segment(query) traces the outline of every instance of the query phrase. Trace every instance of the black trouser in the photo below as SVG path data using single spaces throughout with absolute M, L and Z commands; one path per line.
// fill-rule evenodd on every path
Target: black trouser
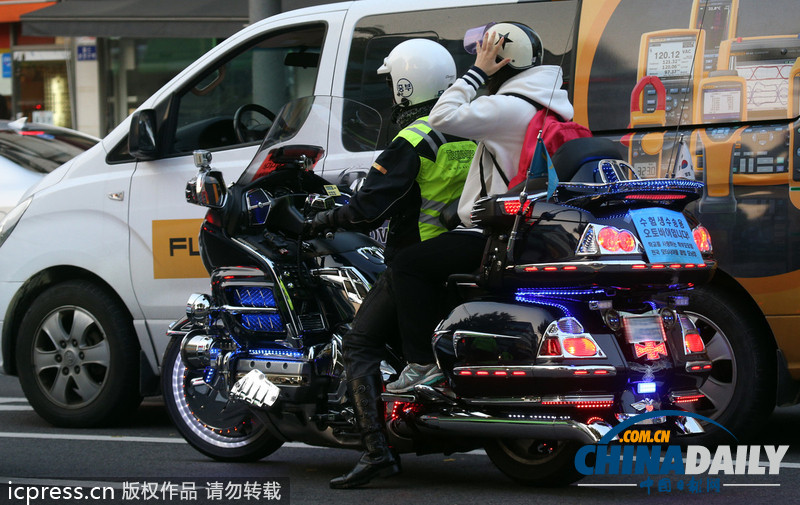
M 380 277 L 365 298 L 351 326 L 351 330 L 343 336 L 343 355 L 348 379 L 352 380 L 380 373 L 380 362 L 386 357 L 386 345 L 398 346 L 399 336 L 397 325 L 397 315 L 391 280 L 392 275 L 390 267 Z
M 461 232 L 448 232 L 400 251 L 392 261 L 392 283 L 398 316 L 397 320 L 404 349 L 409 349 L 404 354 L 408 362 L 424 364 L 434 362 L 431 344 L 432 334 L 437 325 L 451 307 L 446 307 L 446 280 L 453 273 L 472 273 L 480 267 L 487 239 L 481 232 Z

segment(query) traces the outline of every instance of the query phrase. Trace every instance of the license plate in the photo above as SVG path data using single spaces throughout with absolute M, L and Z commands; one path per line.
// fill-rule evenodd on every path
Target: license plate
M 663 342 L 665 339 L 665 335 L 662 318 L 659 316 L 629 316 L 622 319 L 626 340 L 627 342 L 632 344 L 646 342 Z
M 686 219 L 682 213 L 661 208 L 631 209 L 630 214 L 649 261 L 653 263 L 665 263 L 698 264 L 703 263 L 702 256 L 694 240 L 692 232 Z

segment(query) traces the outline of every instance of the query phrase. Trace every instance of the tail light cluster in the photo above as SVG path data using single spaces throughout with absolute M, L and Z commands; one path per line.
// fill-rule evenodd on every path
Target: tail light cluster
M 680 314 L 679 318 L 684 344 L 684 350 L 686 354 L 699 354 L 705 352 L 705 345 L 703 340 L 696 327 L 686 315 Z
M 611 254 L 634 254 L 642 252 L 642 248 L 637 238 L 629 230 L 622 230 L 612 226 L 605 226 L 593 224 L 589 224 L 585 230 L 578 246 L 576 253 L 582 255 Z
M 565 317 L 551 323 L 545 332 L 545 336 L 540 345 L 538 355 L 544 357 L 592 358 L 605 357 L 603 351 L 591 335 L 585 332 L 581 324 L 573 317 Z
M 692 231 L 693 238 L 701 253 L 708 253 L 712 252 L 713 248 L 712 247 L 710 235 L 707 229 L 704 226 L 700 225 L 695 228 Z
M 594 224 L 589 224 L 584 231 L 575 254 L 581 255 L 614 254 L 636 254 L 644 251 L 639 241 L 631 231 L 614 227 Z M 709 232 L 704 226 L 699 225 L 692 230 L 693 239 L 701 253 L 711 253 L 713 249 Z M 519 207 L 519 202 L 517 202 L 517 210 Z

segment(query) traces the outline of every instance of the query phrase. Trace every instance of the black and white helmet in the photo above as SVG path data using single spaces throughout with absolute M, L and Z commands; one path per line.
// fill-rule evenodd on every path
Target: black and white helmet
M 535 31 L 523 24 L 511 22 L 501 22 L 491 27 L 491 31 L 493 31 L 499 36 L 504 36 L 503 47 L 498 55 L 502 58 L 509 58 L 510 60 L 509 67 L 519 70 L 527 69 L 541 64 L 543 57 L 543 47 L 541 39 Z
M 383 65 L 377 70 L 377 74 L 389 74 L 395 100 L 398 105 L 410 106 L 436 99 L 456 80 L 456 66 L 452 55 L 440 44 L 431 40 L 418 38 L 405 41 L 397 45 L 384 60 Z

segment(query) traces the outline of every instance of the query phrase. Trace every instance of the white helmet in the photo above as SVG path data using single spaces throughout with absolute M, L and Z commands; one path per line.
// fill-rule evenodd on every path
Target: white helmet
M 501 22 L 488 27 L 489 31 L 495 32 L 499 36 L 504 36 L 504 40 L 503 47 L 498 54 L 498 57 L 503 59 L 508 58 L 511 60 L 508 65 L 512 68 L 519 70 L 527 69 L 541 64 L 543 57 L 543 47 L 541 39 L 536 32 L 524 24 L 511 22 Z
M 441 45 L 434 41 L 426 39 L 411 39 L 398 44 L 384 60 L 383 65 L 377 70 L 377 74 L 389 74 L 396 104 L 404 106 L 415 105 L 436 99 L 441 95 L 443 91 L 455 82 L 456 76 L 456 66 L 452 55 Z

